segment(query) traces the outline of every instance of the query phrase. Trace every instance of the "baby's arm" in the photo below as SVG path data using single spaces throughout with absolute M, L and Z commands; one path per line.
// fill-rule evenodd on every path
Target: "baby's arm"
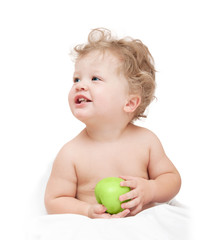
M 154 134 L 152 138 L 150 153 L 150 160 L 148 168 L 149 175 L 150 179 L 154 180 L 153 183 L 154 187 L 153 188 L 153 202 L 159 202 L 159 203 L 168 201 L 172 199 L 179 191 L 181 186 L 181 178 L 179 173 L 173 164 L 166 155 L 162 146 L 162 145 L 159 140 Z
M 134 215 L 141 211 L 143 207 L 147 204 L 155 202 L 165 202 L 171 200 L 178 192 L 180 188 L 181 184 L 181 179 L 179 174 L 177 170 L 172 163 L 167 157 L 159 140 L 152 132 L 148 132 L 149 152 L 149 162 L 148 167 L 149 181 L 143 178 L 127 176 L 122 176 L 126 181 L 121 182 L 121 186 L 129 186 L 132 190 L 128 193 L 120 196 L 120 200 L 123 201 L 129 199 L 134 199 L 126 203 L 122 204 L 122 207 L 130 209 L 131 211 L 130 215 Z
M 75 213 L 87 216 L 88 212 L 89 204 L 81 201 L 75 198 L 76 194 L 76 187 L 77 181 L 75 169 L 73 161 L 73 157 L 67 147 L 68 146 L 64 146 L 58 154 L 54 162 L 52 170 L 47 186 L 45 194 L 45 205 L 48 213 L 50 214 L 73 213 Z

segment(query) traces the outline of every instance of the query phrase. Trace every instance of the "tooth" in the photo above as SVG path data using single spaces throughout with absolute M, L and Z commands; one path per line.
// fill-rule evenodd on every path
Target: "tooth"
M 79 100 L 80 102 L 85 101 L 87 100 L 83 98 L 79 98 Z

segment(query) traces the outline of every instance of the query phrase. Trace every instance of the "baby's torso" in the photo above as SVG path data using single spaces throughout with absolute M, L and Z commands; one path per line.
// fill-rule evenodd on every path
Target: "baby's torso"
M 81 200 L 91 203 L 95 203 L 96 201 L 94 191 L 96 184 L 102 179 L 106 177 L 133 176 L 140 177 L 148 179 L 148 173 L 147 169 L 149 160 L 149 151 L 148 147 L 144 142 L 139 140 L 135 142 L 133 138 L 129 142 L 129 138 L 125 140 L 118 142 L 91 144 L 84 144 L 79 146 L 79 151 L 77 150 L 76 158 L 75 162 L 75 167 L 77 178 L 77 192 L 76 197 Z

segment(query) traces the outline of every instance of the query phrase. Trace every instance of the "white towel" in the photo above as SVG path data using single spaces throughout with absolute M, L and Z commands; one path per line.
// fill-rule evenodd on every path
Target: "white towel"
M 36 218 L 31 227 L 29 233 L 29 240 L 80 240 L 86 239 L 107 240 L 127 240 L 125 239 L 137 240 L 190 240 L 190 221 L 189 210 L 176 202 L 172 202 L 168 204 L 162 204 L 145 210 L 133 217 L 129 217 L 116 219 L 91 219 L 82 215 L 70 214 L 65 214 L 47 215 Z

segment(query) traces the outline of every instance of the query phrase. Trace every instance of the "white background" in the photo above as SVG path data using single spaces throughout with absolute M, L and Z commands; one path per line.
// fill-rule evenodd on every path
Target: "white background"
M 192 212 L 195 232 L 202 233 L 205 222 L 200 219 L 207 208 L 207 163 L 208 159 L 207 148 L 207 70 L 208 47 L 207 24 L 208 20 L 206 2 L 201 0 L 193 1 L 148 1 L 133 0 L 123 1 L 103 0 L 73 1 L 55 0 L 17 1 L 6 0 L 0 2 L 0 149 L 0 215 L 4 222 L 1 228 L 2 239 L 24 239 L 26 226 L 35 214 L 35 209 L 36 192 L 48 167 L 63 144 L 78 134 L 84 126 L 73 117 L 68 107 L 67 96 L 72 83 L 73 65 L 69 56 L 70 49 L 75 45 L 86 41 L 88 33 L 92 28 L 101 27 L 109 28 L 120 37 L 128 35 L 140 39 L 147 45 L 155 60 L 157 72 L 157 88 L 156 95 L 158 100 L 152 103 L 149 109 L 149 114 L 147 119 L 137 124 L 148 128 L 155 132 L 161 140 L 168 155 L 181 173 L 183 184 L 177 199 L 192 208 Z

